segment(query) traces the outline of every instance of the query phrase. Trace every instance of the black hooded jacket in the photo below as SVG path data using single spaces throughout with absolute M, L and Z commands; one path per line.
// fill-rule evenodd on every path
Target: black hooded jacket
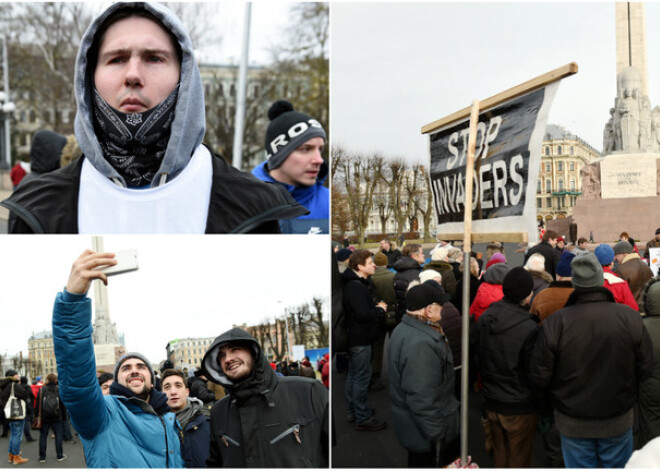
M 43 174 L 54 171 L 60 168 L 60 163 L 62 150 L 68 141 L 65 136 L 49 130 L 38 130 L 35 134 L 32 140 L 30 151 L 30 173 L 24 177 L 19 186 L 23 185 Z
M 205 355 L 201 365 L 204 375 L 212 381 L 225 387 L 229 394 L 213 406 L 211 413 L 211 450 L 207 463 L 209 467 L 238 467 L 298 468 L 309 467 L 322 468 L 328 466 L 329 431 L 328 426 L 328 392 L 321 382 L 307 378 L 297 377 L 278 377 L 269 365 L 257 341 L 243 329 L 235 328 L 217 337 Z M 236 384 L 226 377 L 217 361 L 220 345 L 235 341 L 244 342 L 250 346 L 254 359 L 254 367 L 250 376 Z
M 261 182 L 251 175 L 237 170 L 229 165 L 221 156 L 215 155 L 213 159 L 213 177 L 206 229 L 205 233 L 280 233 L 278 219 L 283 219 L 300 216 L 309 212 L 303 206 L 299 205 L 281 185 Z M 8 233 L 78 233 L 78 201 L 81 171 L 83 158 L 79 158 L 66 167 L 42 176 L 30 183 L 23 186 L 0 204 L 10 210 L 16 218 L 15 223 L 9 225 Z

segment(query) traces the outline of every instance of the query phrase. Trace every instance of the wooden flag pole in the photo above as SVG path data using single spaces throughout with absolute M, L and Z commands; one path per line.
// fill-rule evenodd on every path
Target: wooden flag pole
M 465 184 L 465 204 L 463 258 L 462 328 L 461 377 L 461 434 L 460 438 L 461 454 L 461 462 L 463 467 L 467 467 L 468 427 L 468 391 L 469 323 L 469 307 L 470 263 L 472 219 L 472 204 L 474 165 L 477 135 L 477 129 L 479 118 L 480 104 L 479 100 L 474 100 L 471 108 L 469 128 Z
M 575 74 L 578 70 L 578 66 L 574 61 L 568 64 L 534 78 L 491 97 L 481 100 L 480 104 L 481 110 L 486 110 L 509 100 L 545 86 L 568 76 Z M 467 107 L 446 117 L 423 126 L 421 130 L 422 134 L 431 133 L 451 123 L 464 119 L 470 115 L 471 107 Z

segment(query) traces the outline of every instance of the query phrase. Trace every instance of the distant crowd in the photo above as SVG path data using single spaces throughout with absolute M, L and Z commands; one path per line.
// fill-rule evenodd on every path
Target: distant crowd
M 494 467 L 532 467 L 535 436 L 539 432 L 551 467 L 656 467 L 660 461 L 660 402 L 660 334 L 660 276 L 654 277 L 649 264 L 650 248 L 660 247 L 660 228 L 640 253 L 637 243 L 624 231 L 616 243 L 593 244 L 583 238 L 568 247 L 563 237 L 551 230 L 544 231 L 541 242 L 527 249 L 522 266 L 509 266 L 502 243 L 488 244 L 485 254 L 470 254 L 468 286 L 464 286 L 463 251 L 442 240 L 426 259 L 421 244 L 407 243 L 399 251 L 389 239 L 382 240 L 378 252 L 350 247 L 335 250 L 333 289 L 333 351 L 347 357 L 346 400 L 348 419 L 360 431 L 378 431 L 387 427 L 369 405 L 368 392 L 387 387 L 382 376 L 385 340 L 389 336 L 387 357 L 391 412 L 390 416 L 397 438 L 408 453 L 408 467 L 446 466 L 459 457 L 459 425 L 463 298 L 465 294 L 469 316 L 469 383 L 483 398 L 482 420 L 486 452 L 493 455 Z

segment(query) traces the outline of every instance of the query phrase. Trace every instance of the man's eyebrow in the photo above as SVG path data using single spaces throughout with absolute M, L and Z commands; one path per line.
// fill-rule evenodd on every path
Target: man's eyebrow
M 160 48 L 139 48 L 136 52 L 140 55 L 148 55 L 159 54 L 168 56 L 172 56 L 176 54 L 175 52 L 168 49 Z M 99 57 L 103 58 L 120 55 L 125 55 L 130 54 L 135 50 L 132 48 L 117 48 L 105 51 L 100 54 Z

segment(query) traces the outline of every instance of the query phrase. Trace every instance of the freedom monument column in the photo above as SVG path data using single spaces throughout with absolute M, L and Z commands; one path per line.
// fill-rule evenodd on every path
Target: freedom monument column
M 113 373 L 116 362 L 125 352 L 125 347 L 120 343 L 115 324 L 110 321 L 107 287 L 99 280 L 94 280 L 94 310 L 93 333 L 92 337 L 93 341 L 97 370 L 102 369 Z M 92 236 L 92 249 L 97 252 L 104 252 L 103 244 L 103 240 L 101 236 Z
M 581 170 L 582 186 L 582 196 L 578 199 L 573 215 L 578 225 L 579 236 L 585 237 L 592 232 L 596 241 L 616 241 L 621 231 L 627 231 L 636 239 L 643 241 L 652 238 L 660 217 L 659 179 L 658 162 L 660 158 L 660 106 L 652 107 L 648 94 L 648 81 L 644 3 L 616 3 L 616 35 L 617 95 L 604 130 L 602 158 L 586 166 Z

